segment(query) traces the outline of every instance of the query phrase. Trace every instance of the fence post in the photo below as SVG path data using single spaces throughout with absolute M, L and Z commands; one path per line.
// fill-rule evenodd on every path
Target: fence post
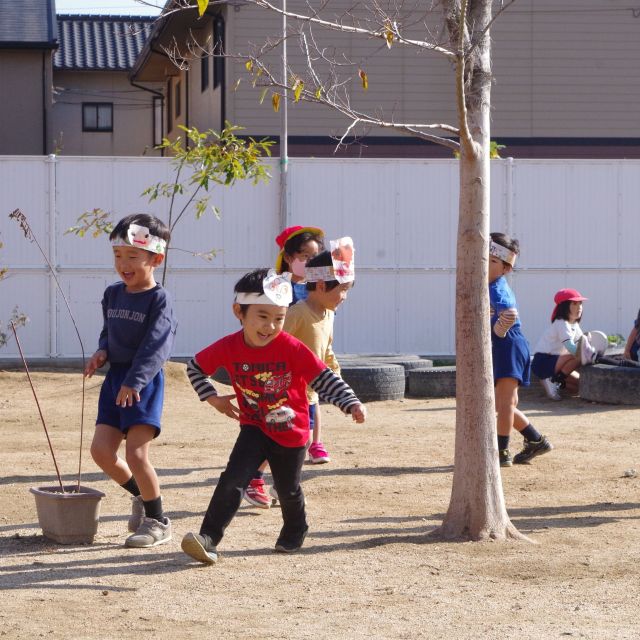
M 49 241 L 48 246 L 49 260 L 54 270 L 57 270 L 58 265 L 57 250 L 57 226 L 56 213 L 57 203 L 56 182 L 57 158 L 55 154 L 49 154 L 45 160 L 48 164 L 48 231 Z M 54 358 L 58 356 L 57 296 L 58 296 L 54 273 L 49 273 L 49 357 Z

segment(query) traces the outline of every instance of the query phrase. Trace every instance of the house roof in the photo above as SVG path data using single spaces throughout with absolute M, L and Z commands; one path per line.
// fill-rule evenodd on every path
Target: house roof
M 130 73 L 130 78 L 134 80 L 144 82 L 164 80 L 167 75 L 173 75 L 177 74 L 177 69 L 167 54 L 166 48 L 172 48 L 174 35 L 178 34 L 182 39 L 191 29 L 196 29 L 216 12 L 212 8 L 207 10 L 204 16 L 200 17 L 195 0 L 187 0 L 191 8 L 186 8 L 185 0 L 167 0 L 160 16 L 155 23 L 147 41 Z M 216 6 L 221 3 L 217 2 Z
M 41 49 L 51 49 L 57 47 L 57 27 L 55 19 L 55 7 L 54 0 L 23 0 L 12 2 L 2 0 L 0 4 L 0 48 Z
M 147 16 L 59 15 L 57 16 L 59 40 L 59 47 L 54 56 L 54 70 L 86 70 L 127 71 L 132 68 L 152 29 L 155 18 Z

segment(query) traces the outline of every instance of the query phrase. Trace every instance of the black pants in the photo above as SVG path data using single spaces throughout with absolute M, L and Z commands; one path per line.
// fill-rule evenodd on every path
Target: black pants
M 305 447 L 289 448 L 278 444 L 263 433 L 258 427 L 251 425 L 241 425 L 239 434 L 226 467 L 222 473 L 214 492 L 199 533 L 209 535 L 215 545 L 219 543 L 242 502 L 243 494 L 257 467 L 266 459 L 269 463 L 274 483 L 281 504 L 284 523 L 278 540 L 296 543 L 301 542 L 307 527 L 303 492 L 300 484 L 302 467 L 306 452 Z

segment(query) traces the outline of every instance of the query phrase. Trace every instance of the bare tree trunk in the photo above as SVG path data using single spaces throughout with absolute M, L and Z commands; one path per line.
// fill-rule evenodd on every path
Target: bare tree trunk
M 459 109 L 461 138 L 459 223 L 457 241 L 456 308 L 456 374 L 457 378 L 455 460 L 452 490 L 448 511 L 441 526 L 434 534 L 444 538 L 474 540 L 522 537 L 511 523 L 505 507 L 497 450 L 489 316 L 488 276 L 490 192 L 490 92 L 491 88 L 490 43 L 488 30 L 459 69 Z M 474 43 L 473 34 L 482 33 L 491 19 L 491 0 L 469 0 L 466 23 Z M 448 13 L 449 30 L 453 41 L 462 41 L 460 34 L 460 8 L 456 13 Z M 469 45 L 459 49 L 469 51 Z

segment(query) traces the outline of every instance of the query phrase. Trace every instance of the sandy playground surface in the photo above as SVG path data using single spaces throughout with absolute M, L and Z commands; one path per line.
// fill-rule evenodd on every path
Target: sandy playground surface
M 333 462 L 322 466 L 305 465 L 304 483 L 311 529 L 304 550 L 293 557 L 272 553 L 281 522 L 279 508 L 263 511 L 243 505 L 220 547 L 222 558 L 213 568 L 195 564 L 179 550 L 182 534 L 197 528 L 236 435 L 236 425 L 197 400 L 184 375 L 184 365 L 169 364 L 164 433 L 152 448 L 175 538 L 168 544 L 144 551 L 123 548 L 130 499 L 99 472 L 87 454 L 101 377 L 89 381 L 83 484 L 105 491 L 97 539 L 91 546 L 59 546 L 42 537 L 30 487 L 55 484 L 53 465 L 24 372 L 0 371 L 0 592 L 0 638 L 102 639 L 127 637 L 268 639 L 561 638 L 640 638 L 640 478 L 623 477 L 626 470 L 640 465 L 640 409 L 591 404 L 576 398 L 553 403 L 532 392 L 520 404 L 539 429 L 549 436 L 557 449 L 530 465 L 503 470 L 505 497 L 513 523 L 538 543 L 445 543 L 428 540 L 427 534 L 440 523 L 450 496 L 454 434 L 454 399 L 370 403 L 367 425 L 355 425 L 332 407 L 325 408 L 326 440 Z M 41 371 L 33 375 L 65 481 L 74 482 L 77 466 L 80 378 L 76 373 Z

